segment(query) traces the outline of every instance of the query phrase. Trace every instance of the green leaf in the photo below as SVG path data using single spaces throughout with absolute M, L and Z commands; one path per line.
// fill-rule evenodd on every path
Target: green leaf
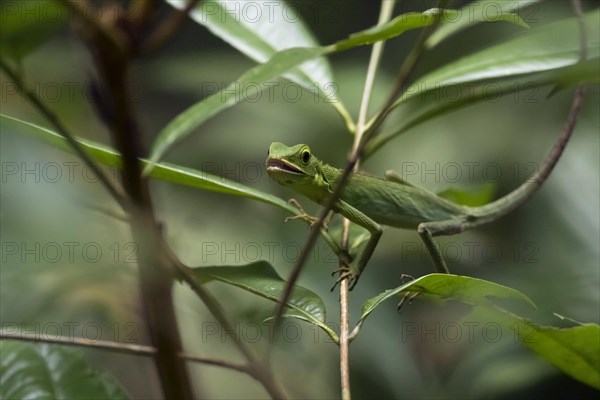
M 455 18 L 458 13 L 456 10 L 445 10 L 434 8 L 425 11 L 421 13 L 413 12 L 402 14 L 386 23 L 381 25 L 377 25 L 371 28 L 349 35 L 349 38 L 336 42 L 335 47 L 336 51 L 343 51 L 355 47 L 374 43 L 378 41 L 385 40 L 398 36 L 407 31 L 424 27 L 429 26 L 436 22 L 436 18 L 440 18 L 442 24 L 447 21 Z
M 278 302 L 286 288 L 286 281 L 282 279 L 268 262 L 260 261 L 242 266 L 217 266 L 192 268 L 194 275 L 203 283 L 215 280 L 238 287 L 274 302 Z M 313 292 L 300 286 L 295 286 L 287 304 L 289 308 L 286 315 L 294 317 L 314 324 L 335 335 L 325 323 L 325 306 L 321 298 Z
M 586 324 L 569 328 L 562 328 L 539 326 L 521 320 L 519 332 L 524 332 L 521 338 L 523 343 L 533 351 L 567 374 L 580 381 L 600 390 L 600 326 L 596 324 Z M 528 334 L 533 328 L 533 335 Z M 528 332 L 524 327 L 530 328 Z
M 184 186 L 244 197 L 274 205 L 295 215 L 297 210 L 282 199 L 272 195 L 234 181 L 201 171 L 161 162 L 152 170 L 151 177 Z M 19 134 L 31 135 L 40 138 L 54 146 L 69 152 L 74 152 L 64 137 L 43 127 L 1 114 L 0 115 L 0 126 L 3 133 L 12 132 Z M 92 141 L 79 139 L 77 140 L 91 158 L 95 161 L 109 166 L 120 167 L 121 161 L 120 155 L 112 149 Z M 147 165 L 147 161 L 142 161 L 143 165 Z
M 246 3 L 238 1 L 225 3 L 221 1 L 201 1 L 190 14 L 191 19 L 205 27 L 215 35 L 219 37 L 244 54 L 259 63 L 265 63 L 277 52 L 296 47 L 315 47 L 319 45 L 315 37 L 294 9 L 282 1 L 257 1 L 250 3 Z M 350 127 L 353 123 L 348 112 L 335 93 L 327 92 L 323 90 L 331 85 L 334 80 L 330 64 L 323 56 L 306 62 L 288 72 L 284 76 L 310 91 L 317 93 L 328 103 L 334 106 Z M 183 9 L 186 3 L 179 0 L 166 0 L 170 5 L 179 9 Z
M 14 59 L 19 61 L 29 53 L 48 39 L 52 33 L 62 26 L 66 20 L 66 12 L 61 4 L 53 0 L 30 0 L 26 1 L 13 1 L 0 3 L 1 26 L 0 43 L 0 56 Z
M 261 90 L 261 86 L 307 61 L 314 58 L 387 39 L 397 36 L 408 30 L 424 27 L 433 24 L 440 13 L 440 9 L 432 9 L 421 13 L 410 13 L 402 15 L 384 24 L 353 34 L 347 39 L 339 41 L 332 45 L 328 46 L 287 49 L 276 53 L 265 63 L 250 69 L 237 80 L 226 88 L 193 105 L 173 119 L 158 135 L 153 145 L 150 157 L 151 165 L 161 159 L 174 144 L 191 134 L 194 129 L 213 116 L 247 98 L 253 96 Z M 149 165 L 143 173 L 148 174 L 153 167 Z M 456 13 L 456 11 L 444 11 L 443 15 Z
M 365 302 L 362 308 L 362 312 L 359 324 L 363 322 L 374 309 L 387 299 L 409 292 L 424 294 L 431 298 L 442 300 L 455 300 L 474 305 L 483 305 L 492 306 L 495 304 L 491 298 L 504 299 L 516 299 L 521 300 L 535 308 L 535 304 L 524 294 L 514 289 L 491 282 L 475 278 L 468 277 L 449 274 L 430 274 L 409 282 L 396 288 L 387 290 Z
M 97 398 L 126 399 L 130 398 L 114 377 L 106 372 L 92 367 L 86 362 L 81 352 L 62 346 L 42 344 L 36 345 L 10 340 L 2 340 L 0 344 L 0 399 L 86 399 Z
M 468 318 L 483 321 L 492 321 L 505 329 L 516 333 L 520 341 L 533 351 L 572 377 L 593 387 L 600 389 L 600 326 L 593 324 L 584 324 L 569 328 L 560 328 L 548 326 L 541 326 L 499 307 L 491 298 L 521 300 L 535 308 L 535 304 L 526 296 L 517 290 L 479 279 L 461 276 L 442 274 L 430 274 L 410 282 L 397 288 L 388 290 L 368 300 L 363 306 L 361 318 L 351 335 L 352 338 L 356 337 L 368 315 L 382 302 L 403 293 L 421 293 L 420 298 L 435 300 L 456 300 L 474 306 Z
M 579 26 L 576 18 L 570 18 L 530 30 L 515 38 L 467 56 L 434 71 L 421 78 L 408 88 L 405 95 L 395 103 L 395 107 L 404 102 L 409 98 L 440 87 L 470 82 L 478 82 L 489 79 L 495 79 L 543 72 L 577 64 L 580 59 L 580 47 Z M 588 59 L 598 58 L 600 54 L 599 48 L 600 26 L 600 11 L 596 11 L 586 14 L 585 20 L 588 31 Z
M 394 107 L 403 105 L 399 124 L 395 125 L 392 133 L 383 133 L 375 138 L 367 147 L 363 159 L 367 158 L 388 142 L 402 133 L 430 119 L 482 101 L 495 101 L 505 95 L 522 91 L 532 91 L 544 86 L 555 85 L 560 89 L 579 83 L 598 83 L 599 79 L 598 73 L 600 50 L 600 11 L 587 13 L 585 18 L 588 32 L 588 61 L 579 62 L 580 52 L 579 30 L 576 18 L 565 19 L 539 28 L 530 30 L 515 38 L 458 60 L 430 73 L 414 82 L 400 99 L 395 102 Z
M 246 98 L 251 97 L 258 93 L 263 85 L 306 60 L 325 54 L 326 48 L 317 47 L 313 48 L 295 48 L 276 53 L 267 63 L 259 65 L 249 70 L 226 88 L 193 105 L 177 116 L 163 128 L 154 142 L 149 162 L 153 164 L 163 157 L 174 144 L 190 134 L 198 126 L 216 114 L 236 104 Z M 152 166 L 147 166 L 144 171 L 146 175 L 152 170 Z
M 447 24 L 440 26 L 428 39 L 426 43 L 427 48 L 432 48 L 453 35 L 477 23 L 501 21 L 510 22 L 526 28 L 529 26 L 522 20 L 517 12 L 526 7 L 542 0 L 528 0 L 508 1 L 486 0 L 480 0 L 476 2 L 469 3 L 462 7 L 459 14 Z
M 484 309 L 478 308 L 469 318 L 475 318 L 481 321 L 489 321 L 498 324 L 504 329 L 513 333 L 528 348 L 573 378 L 600 390 L 600 326 L 596 324 L 583 324 L 572 327 L 564 328 L 539 325 L 531 321 L 498 308 L 488 308 Z

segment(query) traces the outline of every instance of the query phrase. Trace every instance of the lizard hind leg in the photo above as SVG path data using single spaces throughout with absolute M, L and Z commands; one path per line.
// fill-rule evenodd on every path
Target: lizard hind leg
M 428 222 L 419 224 L 417 230 L 427 249 L 433 261 L 436 271 L 440 273 L 444 273 L 448 274 L 449 270 L 446 264 L 441 251 L 438 245 L 432 237 L 437 236 L 450 235 L 462 232 L 464 229 L 464 225 L 461 220 L 452 220 Z

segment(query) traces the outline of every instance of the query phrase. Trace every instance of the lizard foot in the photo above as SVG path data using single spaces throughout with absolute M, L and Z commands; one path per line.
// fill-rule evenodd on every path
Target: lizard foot
M 318 218 L 310 215 L 305 211 L 298 201 L 294 199 L 289 199 L 288 203 L 299 210 L 299 214 L 289 217 L 285 217 L 284 223 L 293 220 L 302 220 L 310 224 L 311 228 L 318 220 Z
M 397 306 L 397 310 L 399 313 L 403 305 L 407 300 L 410 305 L 412 301 L 413 300 L 421 293 L 416 293 L 406 292 L 400 302 L 399 302 Z M 401 276 L 401 283 L 403 284 L 410 281 L 414 280 L 415 279 L 411 275 L 403 274 Z
M 338 278 L 335 282 L 330 291 L 333 291 L 338 284 L 344 279 L 348 279 L 349 286 L 349 290 L 352 290 L 358 281 L 359 275 L 354 269 L 344 262 L 343 263 L 344 265 L 333 272 L 332 276 L 338 273 L 340 274 Z

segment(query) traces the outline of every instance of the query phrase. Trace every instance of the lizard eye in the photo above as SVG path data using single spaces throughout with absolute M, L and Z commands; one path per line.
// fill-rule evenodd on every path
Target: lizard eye
M 303 150 L 302 155 L 301 153 L 301 158 L 303 163 L 308 163 L 308 162 L 310 159 L 310 154 L 309 150 Z

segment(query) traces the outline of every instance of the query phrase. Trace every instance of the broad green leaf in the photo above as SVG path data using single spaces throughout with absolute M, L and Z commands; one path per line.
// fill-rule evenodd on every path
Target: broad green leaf
M 64 346 L 41 344 L 35 345 L 13 340 L 2 340 L 0 346 L 0 398 L 5 399 L 88 399 L 97 398 L 126 399 L 130 398 L 114 377 L 104 371 L 91 367 L 85 360 L 81 352 Z
M 315 37 L 296 12 L 294 8 L 282 1 L 267 1 L 263 0 L 250 2 L 238 1 L 230 1 L 226 2 L 210 0 L 201 2 L 190 13 L 191 19 L 203 26 L 238 50 L 259 63 L 265 63 L 277 52 L 296 47 L 311 47 L 319 45 Z M 327 58 L 321 57 L 304 62 L 298 67 L 289 71 L 284 76 L 312 92 L 318 93 L 328 103 L 334 106 L 350 127 L 353 123 L 350 116 L 338 97 L 334 93 L 322 91 L 335 81 Z M 166 0 L 174 8 L 183 9 L 187 3 L 178 0 Z
M 600 326 L 596 324 L 583 324 L 566 328 L 539 325 L 531 321 L 498 308 L 478 308 L 468 317 L 483 321 L 489 321 L 498 324 L 504 329 L 509 331 L 531 350 L 570 376 L 597 389 L 600 389 Z
M 204 283 L 215 280 L 235 286 L 272 301 L 278 302 L 286 286 L 286 281 L 282 279 L 268 262 L 260 261 L 251 264 L 239 266 L 223 266 L 199 267 L 191 269 L 200 282 Z M 325 306 L 321 298 L 313 292 L 300 286 L 296 286 L 293 291 L 287 304 L 290 311 L 287 315 L 307 321 L 320 327 L 327 332 L 332 332 L 325 323 Z
M 20 60 L 45 41 L 49 39 L 50 35 L 66 22 L 66 11 L 60 3 L 53 0 L 29 0 L 27 1 L 12 1 L 0 2 L 0 22 L 1 26 L 0 41 L 0 56 Z
M 384 301 L 392 297 L 396 297 L 403 293 L 411 292 L 424 294 L 437 299 L 444 300 L 455 300 L 474 305 L 485 305 L 492 306 L 495 304 L 492 299 L 516 299 L 521 300 L 535 308 L 535 304 L 525 295 L 514 289 L 491 282 L 475 278 L 468 277 L 449 274 L 436 274 L 427 275 L 411 281 L 394 289 L 390 289 L 366 301 L 362 308 L 362 312 L 359 324 L 363 322 L 374 309 Z
M 151 165 L 161 159 L 174 144 L 186 137 L 196 128 L 210 118 L 220 112 L 257 93 L 265 83 L 281 75 L 311 59 L 358 46 L 370 44 L 382 40 L 386 40 L 399 35 L 408 30 L 424 27 L 433 24 L 440 13 L 440 9 L 433 9 L 420 13 L 409 13 L 398 17 L 385 24 L 380 25 L 352 35 L 347 39 L 339 41 L 329 46 L 287 49 L 276 53 L 265 63 L 250 69 L 237 80 L 226 88 L 193 105 L 173 119 L 158 135 L 153 145 L 150 159 Z M 153 167 L 149 165 L 144 171 L 147 175 Z M 457 11 L 445 11 L 444 14 L 451 14 Z
M 576 379 L 600 390 L 600 327 L 596 324 L 586 324 L 569 328 L 560 328 L 545 326 L 539 326 L 522 320 L 520 327 L 523 333 L 521 337 L 522 342 L 533 351 L 567 374 Z M 533 329 L 533 336 L 523 327 Z
M 522 319 L 519 323 L 520 340 L 529 348 L 567 374 L 576 379 L 600 390 L 600 327 L 596 324 L 586 324 L 569 328 L 560 328 L 545 326 L 539 326 Z
M 468 318 L 480 321 L 491 321 L 499 325 L 504 329 L 514 332 L 522 343 L 564 372 L 586 384 L 600 389 L 600 326 L 593 324 L 584 324 L 569 328 L 561 328 L 539 325 L 499 307 L 492 298 L 509 300 L 514 299 L 521 300 L 535 308 L 534 303 L 526 296 L 517 290 L 483 280 L 461 276 L 442 274 L 430 274 L 410 282 L 397 288 L 388 290 L 368 300 L 363 306 L 361 318 L 351 335 L 352 338 L 356 337 L 368 315 L 380 304 L 391 297 L 395 297 L 403 293 L 420 293 L 422 297 L 437 300 L 455 300 L 474 306 Z
M 465 4 L 460 10 L 459 14 L 448 23 L 441 26 L 427 39 L 426 46 L 432 48 L 453 35 L 475 24 L 483 22 L 491 22 L 500 21 L 511 22 L 523 27 L 528 27 L 525 20 L 524 22 L 517 12 L 529 6 L 542 0 L 524 0 L 508 1 L 486 0 L 481 0 Z
M 296 209 L 280 198 L 234 181 L 217 176 L 201 171 L 161 162 L 153 170 L 150 176 L 154 178 L 181 185 L 238 196 L 245 197 L 271 204 L 283 209 L 293 214 L 297 213 Z M 0 126 L 3 133 L 13 132 L 17 134 L 33 135 L 42 139 L 54 146 L 69 152 L 73 152 L 72 148 L 62 136 L 45 128 L 1 114 L 0 115 Z M 121 159 L 117 152 L 105 146 L 88 140 L 79 139 L 77 140 L 91 158 L 95 161 L 109 166 L 120 167 Z M 141 162 L 147 164 L 146 160 Z

